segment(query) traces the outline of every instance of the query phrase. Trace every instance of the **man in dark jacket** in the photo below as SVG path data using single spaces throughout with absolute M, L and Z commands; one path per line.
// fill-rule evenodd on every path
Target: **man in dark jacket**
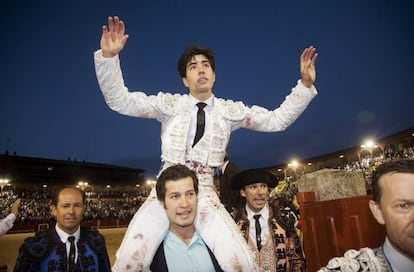
M 236 208 L 240 206 L 241 200 L 239 193 L 232 190 L 230 185 L 233 177 L 241 171 L 238 166 L 230 161 L 228 154 L 226 152 L 223 165 L 220 170 L 221 170 L 219 177 L 220 199 L 223 204 L 228 211 L 231 212 Z
M 54 228 L 37 232 L 35 236 L 27 238 L 19 249 L 19 253 L 14 270 L 15 272 L 28 271 L 91 271 L 110 272 L 110 263 L 106 248 L 104 237 L 96 231 L 89 228 L 80 227 L 84 211 L 84 197 L 83 192 L 76 188 L 72 187 L 63 187 L 56 195 L 51 206 L 52 213 L 57 222 Z

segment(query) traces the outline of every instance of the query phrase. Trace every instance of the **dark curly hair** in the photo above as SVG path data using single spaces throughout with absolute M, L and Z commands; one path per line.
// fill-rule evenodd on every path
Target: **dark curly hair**
M 183 78 L 187 77 L 186 76 L 186 72 L 187 64 L 195 55 L 204 55 L 208 60 L 212 68 L 213 72 L 215 72 L 215 55 L 213 51 L 210 48 L 206 47 L 202 47 L 192 44 L 194 45 L 189 45 L 184 51 L 180 57 L 178 61 L 177 68 L 179 75 Z

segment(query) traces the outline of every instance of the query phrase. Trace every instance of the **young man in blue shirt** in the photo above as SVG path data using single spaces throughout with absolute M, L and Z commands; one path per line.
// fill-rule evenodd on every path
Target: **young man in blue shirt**
M 213 254 L 196 230 L 194 223 L 197 211 L 198 180 L 194 171 L 182 165 L 176 165 L 168 168 L 163 171 L 159 177 L 156 185 L 157 197 L 164 209 L 169 221 L 169 229 L 157 251 L 150 267 L 151 271 L 178 271 L 182 272 L 189 271 L 222 271 Z

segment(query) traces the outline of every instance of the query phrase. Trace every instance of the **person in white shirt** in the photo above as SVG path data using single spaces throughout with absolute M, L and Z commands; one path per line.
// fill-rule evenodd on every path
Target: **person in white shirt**
M 188 94 L 175 94 L 160 92 L 156 95 L 148 95 L 142 91 L 130 92 L 124 84 L 120 63 L 119 54 L 123 49 L 129 36 L 125 32 L 125 24 L 117 16 L 108 18 L 108 26 L 103 25 L 100 45 L 101 49 L 94 52 L 95 69 L 100 88 L 109 107 L 122 114 L 135 117 L 155 119 L 161 123 L 161 156 L 162 162 L 161 171 L 172 165 L 183 164 L 196 172 L 199 180 L 199 196 L 198 207 L 199 217 L 205 220 L 196 220 L 196 228 L 205 242 L 212 250 L 223 270 L 233 271 L 237 270 L 254 271 L 256 267 L 253 257 L 232 219 L 220 201 L 215 191 L 213 179 L 215 170 L 223 165 L 225 153 L 232 131 L 242 128 L 258 131 L 273 132 L 284 130 L 297 119 L 317 93 L 314 83 L 316 78 L 315 64 L 318 54 L 313 46 L 304 49 L 300 58 L 300 70 L 301 78 L 282 104 L 272 111 L 258 106 L 247 107 L 242 103 L 215 97 L 212 90 L 216 78 L 215 69 L 215 56 L 211 49 L 193 45 L 186 47 L 178 62 L 178 70 L 184 85 L 188 90 Z M 121 245 L 116 254 L 116 260 L 112 270 L 118 271 L 147 269 L 168 228 L 168 221 L 162 208 L 156 198 L 156 193 L 154 189 L 130 223 Z
M 16 219 L 19 214 L 19 209 L 21 200 L 20 199 L 16 199 L 13 204 L 11 210 L 10 214 L 4 218 L 0 220 L 0 236 L 4 235 L 8 231 L 12 228 L 14 223 Z

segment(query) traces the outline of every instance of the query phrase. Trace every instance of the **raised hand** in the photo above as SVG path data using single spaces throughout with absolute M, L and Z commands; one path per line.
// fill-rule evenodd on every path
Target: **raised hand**
M 15 214 L 15 216 L 18 216 L 19 212 L 20 203 L 21 201 L 20 199 L 16 199 L 11 209 L 11 213 Z
M 126 43 L 129 36 L 125 32 L 125 23 L 116 16 L 113 18 L 108 16 L 108 26 L 104 25 L 102 27 L 102 34 L 100 44 L 102 51 L 103 56 L 108 58 L 113 57 L 119 53 L 124 47 Z
M 304 49 L 304 50 L 301 55 L 300 62 L 300 66 L 301 78 L 302 84 L 309 88 L 313 85 L 316 79 L 316 74 L 315 63 L 318 56 L 318 53 L 316 53 L 316 48 L 312 46 L 309 47 Z

